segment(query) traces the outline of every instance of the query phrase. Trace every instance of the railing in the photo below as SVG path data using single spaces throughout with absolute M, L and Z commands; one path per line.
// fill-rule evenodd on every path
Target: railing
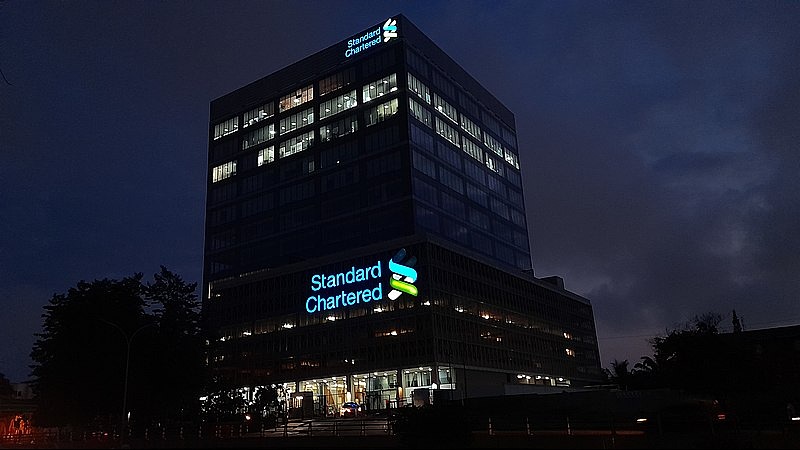
M 273 426 L 258 425 L 250 423 L 236 424 L 213 424 L 170 426 L 128 427 L 124 441 L 134 446 L 161 445 L 155 441 L 170 442 L 212 440 L 220 440 L 309 436 L 385 436 L 390 434 L 390 424 L 384 417 L 380 419 L 364 419 L 308 420 L 291 421 Z M 0 448 L 13 447 L 51 447 L 80 443 L 107 443 L 111 445 L 121 439 L 117 431 L 78 431 L 63 429 L 51 429 L 47 431 L 38 431 L 22 434 L 0 434 Z
M 530 417 L 498 414 L 453 419 L 438 413 L 426 429 L 404 428 L 405 435 L 395 436 L 396 424 L 392 418 L 312 419 L 290 421 L 272 426 L 249 423 L 215 423 L 141 427 L 131 426 L 123 442 L 133 447 L 191 447 L 202 441 L 312 437 L 356 437 L 367 436 L 390 439 L 409 437 L 424 445 L 432 439 L 452 440 L 461 431 L 477 444 L 514 446 L 533 443 L 542 448 L 567 439 L 579 447 L 605 448 L 646 446 L 653 442 L 675 443 L 674 436 L 697 445 L 712 442 L 723 448 L 741 441 L 764 447 L 780 447 L 789 442 L 800 442 L 800 423 L 776 424 L 754 427 L 742 427 L 728 420 L 715 419 L 698 423 L 670 423 L 666 417 L 652 416 L 646 421 L 616 418 L 593 418 L 585 414 Z M 80 448 L 113 447 L 119 444 L 120 436 L 114 432 L 49 429 L 43 432 L 33 429 L 31 433 L 0 435 L 0 448 Z
M 390 430 L 388 422 L 384 420 L 334 420 L 330 421 L 308 421 L 307 426 L 297 430 L 299 434 L 304 434 L 308 436 L 359 436 L 389 434 Z
M 99 443 L 106 442 L 113 442 L 116 437 L 104 432 L 93 432 L 83 431 L 79 432 L 60 430 L 54 431 L 38 431 L 26 433 L 13 433 L 0 435 L 0 448 L 12 447 L 16 446 L 21 447 L 31 447 L 35 448 L 48 447 L 52 446 L 56 447 L 60 444 L 71 442 L 95 442 Z

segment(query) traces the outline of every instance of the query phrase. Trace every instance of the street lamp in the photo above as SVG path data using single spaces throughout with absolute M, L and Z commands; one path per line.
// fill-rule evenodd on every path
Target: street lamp
M 127 423 L 127 397 L 128 385 L 129 367 L 131 343 L 138 333 L 147 327 L 156 325 L 153 323 L 149 323 L 142 326 L 137 329 L 129 336 L 121 327 L 116 324 L 101 318 L 98 319 L 114 327 L 122 333 L 126 340 L 126 361 L 124 383 L 122 418 L 122 425 L 120 437 L 120 445 L 124 440 Z

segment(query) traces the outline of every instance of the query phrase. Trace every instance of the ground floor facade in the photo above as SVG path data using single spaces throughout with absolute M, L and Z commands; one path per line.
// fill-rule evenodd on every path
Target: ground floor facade
M 589 301 L 564 289 L 560 279 L 543 280 L 511 268 L 498 267 L 445 243 L 418 237 L 386 243 L 286 267 L 215 282 L 209 286 L 203 309 L 214 333 L 207 357 L 216 376 L 252 395 L 258 386 L 279 386 L 286 402 L 316 415 L 334 415 L 342 403 L 353 400 L 367 410 L 427 403 L 437 399 L 490 396 L 528 392 L 532 389 L 579 387 L 602 380 L 592 308 Z

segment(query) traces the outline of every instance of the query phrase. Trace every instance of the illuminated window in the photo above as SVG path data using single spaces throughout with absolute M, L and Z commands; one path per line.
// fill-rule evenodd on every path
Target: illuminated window
M 273 101 L 265 104 L 244 113 L 243 122 L 243 128 L 245 128 L 270 117 L 274 116 L 274 105 Z
M 292 115 L 285 118 L 280 121 L 280 133 L 284 134 L 303 127 L 314 122 L 314 112 L 312 107 Z
M 363 101 L 367 102 L 397 90 L 397 82 L 396 75 L 394 73 L 390 75 L 363 86 Z
M 409 105 L 409 109 L 412 116 L 429 127 L 432 127 L 431 113 L 419 103 L 410 98 L 408 99 Z
M 501 143 L 495 139 L 490 135 L 488 133 L 484 133 L 484 144 L 491 150 L 498 155 L 502 157 L 504 156 L 504 149 Z
M 462 113 L 461 118 L 461 126 L 466 132 L 480 141 L 482 138 L 482 134 L 479 126 L 466 117 Z
M 427 103 L 430 104 L 431 100 L 430 92 L 429 88 L 415 77 L 412 74 L 408 73 L 408 87 L 410 91 L 414 93 Z
M 309 131 L 309 132 L 302 134 L 288 140 L 281 142 L 279 146 L 279 153 L 281 158 L 283 158 L 302 151 L 313 145 L 314 135 L 314 131 Z
M 464 152 L 473 158 L 481 162 L 484 162 L 484 153 L 482 149 L 476 144 L 469 139 L 465 137 L 466 138 L 462 139 Z
M 576 356 L 576 352 L 572 349 L 568 348 L 565 349 L 567 355 L 571 357 L 575 357 Z
M 275 134 L 275 124 L 270 124 L 255 130 L 245 135 L 242 141 L 242 148 L 243 150 L 266 141 L 273 138 Z
M 353 67 L 346 70 L 330 76 L 319 81 L 319 95 L 322 96 L 335 91 L 350 84 L 355 79 L 355 71 Z
M 505 149 L 505 159 L 507 163 L 516 169 L 519 169 L 519 164 L 517 156 L 510 151 L 509 149 Z
M 367 126 L 370 126 L 383 121 L 397 113 L 398 109 L 398 99 L 393 99 L 389 101 L 368 109 L 365 111 L 365 115 Z
M 357 117 L 355 114 L 350 116 L 327 124 L 320 128 L 320 138 L 323 143 L 334 139 L 357 131 L 358 127 Z
M 351 108 L 357 106 L 356 90 L 353 90 L 349 92 L 322 103 L 320 105 L 319 116 L 321 120 Z
M 499 174 L 502 174 L 502 166 L 500 166 L 499 161 L 496 160 L 491 157 L 487 154 L 486 156 L 485 154 L 485 163 L 488 168 L 493 171 Z
M 438 134 L 446 139 L 454 145 L 460 148 L 459 136 L 455 129 L 453 128 L 437 117 L 435 118 L 436 130 L 437 134 Z
M 455 108 L 443 99 L 438 95 L 434 93 L 433 96 L 434 106 L 436 110 L 443 114 L 454 123 L 458 125 L 458 116 Z
M 236 161 L 234 160 L 215 167 L 212 170 L 212 182 L 217 182 L 230 177 L 236 174 Z
M 314 99 L 313 85 L 309 85 L 281 98 L 279 102 L 279 111 L 283 112 L 295 107 L 299 106 Z
M 232 133 L 238 131 L 238 117 L 235 117 L 215 125 L 213 139 L 215 140 Z
M 432 370 L 428 367 L 419 367 L 421 368 L 405 369 L 403 371 L 403 386 L 410 387 L 417 387 L 430 386 L 432 381 Z
M 451 384 L 454 382 L 453 377 L 453 372 L 450 367 L 442 367 L 440 366 L 438 370 L 439 378 L 441 384 Z
M 257 165 L 260 166 L 273 162 L 275 160 L 274 151 L 274 146 L 271 146 L 264 149 L 258 150 Z

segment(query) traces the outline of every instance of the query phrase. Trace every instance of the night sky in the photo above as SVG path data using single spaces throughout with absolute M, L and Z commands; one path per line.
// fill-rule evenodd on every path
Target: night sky
M 141 1 L 0 1 L 0 67 L 7 80 L 0 81 L 0 371 L 13 381 L 27 380 L 34 334 L 40 331 L 42 309 L 54 293 L 63 293 L 80 281 L 142 273 L 149 278 L 163 264 L 189 281 L 201 280 L 209 107 L 210 101 L 402 12 L 515 114 L 534 267 L 537 276 L 562 275 L 567 288 L 593 301 L 603 367 L 614 359 L 635 361 L 650 352 L 647 339 L 710 310 L 723 314 L 722 330 L 731 331 L 731 310 L 735 308 L 746 329 L 800 324 L 800 1 L 707 2 L 433 2 L 428 0 L 355 2 Z

